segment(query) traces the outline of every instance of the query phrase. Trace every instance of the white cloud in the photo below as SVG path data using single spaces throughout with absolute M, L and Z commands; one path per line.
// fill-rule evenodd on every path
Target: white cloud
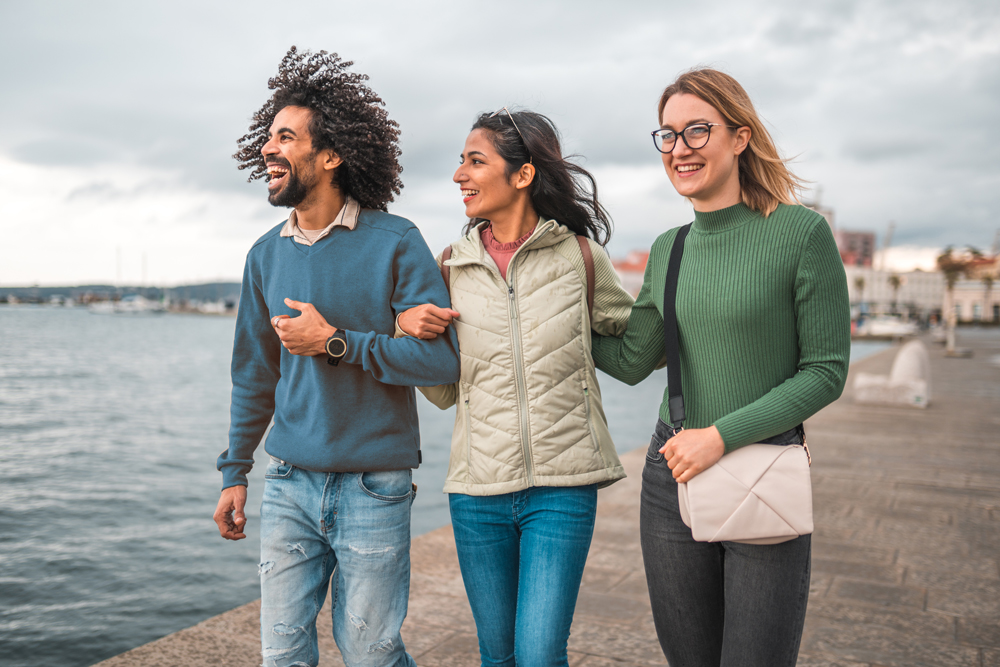
M 942 248 L 904 245 L 891 247 L 886 251 L 879 251 L 875 253 L 874 265 L 886 271 L 891 271 L 903 273 L 915 270 L 936 271 L 936 258 L 941 252 Z
M 1000 144 L 992 138 L 1000 119 L 1000 4 L 982 0 L 845 0 L 744 2 L 722 0 L 711 10 L 656 2 L 511 2 L 502 10 L 482 4 L 456 11 L 446 2 L 355 4 L 295 1 L 281 7 L 289 22 L 268 30 L 273 5 L 247 0 L 240 8 L 179 0 L 169 5 L 117 4 L 96 0 L 90 3 L 7 3 L 0 12 L 0 59 L 22 64 L 6 73 L 0 123 L 15 130 L 0 137 L 0 153 L 19 186 L 3 185 L 0 220 L 30 209 L 38 222 L 70 231 L 89 253 L 83 260 L 21 234 L 8 235 L 0 252 L 0 282 L 115 279 L 115 247 L 122 246 L 127 278 L 146 249 L 150 279 L 176 281 L 237 274 L 249 243 L 283 215 L 264 204 L 262 189 L 246 185 L 229 157 L 250 115 L 267 96 L 266 83 L 288 45 L 337 51 L 368 75 L 402 129 L 405 193 L 390 210 L 415 220 L 435 252 L 457 237 L 465 221 L 450 180 L 462 142 L 477 112 L 510 103 L 549 114 L 563 133 L 565 151 L 583 153 L 616 224 L 613 254 L 648 245 L 663 230 L 691 220 L 690 207 L 672 192 L 649 140 L 659 92 L 678 72 L 699 64 L 721 67 L 745 85 L 785 154 L 798 156 L 794 170 L 823 188 L 823 203 L 835 209 L 840 227 L 881 231 L 893 219 L 898 243 L 928 248 L 950 244 L 985 246 L 993 236 L 1000 203 Z M 92 196 L 65 201 L 74 188 L 88 188 Z M 65 222 L 88 216 L 85 234 Z
M 142 280 L 144 255 L 147 283 L 163 285 L 220 279 L 237 280 L 241 277 L 244 258 L 253 241 L 284 215 L 268 207 L 262 191 L 258 197 L 200 189 L 184 184 L 178 173 L 135 166 L 105 165 L 94 167 L 43 167 L 15 162 L 0 155 L 0 200 L 4 201 L 4 213 L 0 220 L 0 284 L 113 284 L 120 277 L 125 284 L 137 284 Z

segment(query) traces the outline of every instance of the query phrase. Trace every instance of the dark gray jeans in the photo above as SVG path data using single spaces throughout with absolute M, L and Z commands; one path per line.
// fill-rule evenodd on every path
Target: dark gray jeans
M 709 543 L 693 541 L 690 529 L 680 520 L 676 484 L 659 448 L 674 434 L 671 427 L 659 419 L 647 453 L 643 476 L 640 510 L 641 543 L 654 621 L 660 645 L 671 667 L 795 667 L 806 609 L 810 577 L 810 535 L 775 545 L 752 545 L 733 542 Z M 794 436 L 770 439 L 775 445 L 802 441 Z

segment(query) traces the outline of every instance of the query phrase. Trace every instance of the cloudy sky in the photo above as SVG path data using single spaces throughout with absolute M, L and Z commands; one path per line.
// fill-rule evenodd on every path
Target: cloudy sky
M 464 220 L 458 189 L 450 180 L 470 124 L 478 112 L 510 104 L 547 113 L 562 131 L 565 151 L 582 154 L 616 223 L 611 255 L 647 247 L 661 231 L 690 221 L 691 207 L 672 190 L 649 136 L 660 91 L 680 72 L 696 65 L 712 65 L 731 73 L 747 88 L 785 155 L 795 157 L 794 170 L 813 183 L 843 229 L 883 231 L 895 221 L 893 262 L 925 262 L 945 244 L 990 247 L 1000 222 L 1000 5 L 992 0 L 879 0 L 824 2 L 721 0 L 709 3 L 559 1 L 482 3 L 356 2 L 48 2 L 0 3 L 0 46 L 2 89 L 0 148 L 0 285 L 138 282 L 167 285 L 240 277 L 246 252 L 253 241 L 285 216 L 267 204 L 262 182 L 248 184 L 230 156 L 252 113 L 267 97 L 266 81 L 289 46 L 338 52 L 366 74 L 401 127 L 405 191 L 389 210 L 414 220 L 435 252 L 457 237 Z

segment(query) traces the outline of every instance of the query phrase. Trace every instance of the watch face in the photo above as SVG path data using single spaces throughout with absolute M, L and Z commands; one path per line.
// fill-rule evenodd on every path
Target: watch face
M 346 352 L 347 345 L 344 337 L 335 336 L 330 338 L 327 343 L 327 353 L 333 357 L 342 357 Z

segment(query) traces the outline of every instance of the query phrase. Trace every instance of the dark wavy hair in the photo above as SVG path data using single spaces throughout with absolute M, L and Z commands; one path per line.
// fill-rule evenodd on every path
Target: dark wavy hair
M 550 119 L 542 114 L 529 111 L 502 111 L 496 114 L 484 113 L 478 117 L 470 130 L 482 129 L 487 132 L 493 146 L 506 163 L 505 173 L 508 179 L 529 160 L 535 168 L 535 176 L 529 192 L 533 208 L 544 218 L 556 220 L 577 234 L 591 238 L 603 246 L 610 240 L 612 229 L 612 218 L 598 200 L 596 181 L 589 172 L 568 159 L 578 156 L 563 156 L 558 132 Z M 465 234 L 484 220 L 472 218 L 466 227 Z
M 398 146 L 399 125 L 388 117 L 382 100 L 364 82 L 369 79 L 368 75 L 347 72 L 353 61 L 342 61 L 336 53 L 300 51 L 293 45 L 280 63 L 277 75 L 268 81 L 268 88 L 275 91 L 271 97 L 253 116 L 248 133 L 238 140 L 238 150 L 233 157 L 239 162 L 238 169 L 252 169 L 248 181 L 263 178 L 267 172 L 261 150 L 268 140 L 268 132 L 276 114 L 287 106 L 305 107 L 312 111 L 309 127 L 314 151 L 332 149 L 344 162 L 334 170 L 333 180 L 343 193 L 352 197 L 364 208 L 384 210 L 403 186 L 399 176 L 402 170 L 398 160 L 401 152 Z

